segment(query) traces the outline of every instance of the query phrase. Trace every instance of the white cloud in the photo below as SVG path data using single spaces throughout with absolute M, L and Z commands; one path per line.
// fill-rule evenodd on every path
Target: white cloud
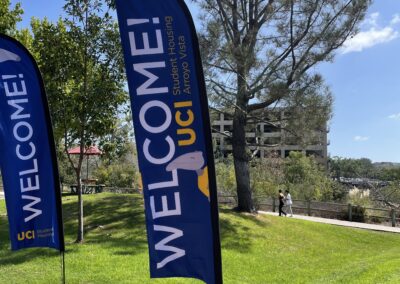
M 394 25 L 400 22 L 400 15 L 398 14 L 393 15 L 392 19 L 389 25 L 382 27 L 378 26 L 379 13 L 377 12 L 369 15 L 365 20 L 361 26 L 366 28 L 366 30 L 360 32 L 351 38 L 350 38 L 344 43 L 340 53 L 344 54 L 352 52 L 360 52 L 366 49 L 374 46 L 380 44 L 386 43 L 400 37 L 400 32 L 395 29 Z
M 379 29 L 373 27 L 370 30 L 358 33 L 352 38 L 351 38 L 344 43 L 342 51 L 343 54 L 353 52 L 359 52 L 364 50 L 364 49 L 372 47 L 378 44 L 389 42 L 399 37 L 399 32 L 394 30 L 392 27 L 387 27 Z
M 395 25 L 399 23 L 400 23 L 400 14 L 396 14 L 394 15 L 393 16 L 393 17 L 390 23 L 390 25 Z
M 369 26 L 376 27 L 377 25 L 377 21 L 380 15 L 379 12 L 375 12 L 371 14 L 364 20 L 365 21 L 361 24 L 365 26 Z
M 356 136 L 353 138 L 354 140 L 355 141 L 361 142 L 369 140 L 369 137 L 361 136 Z
M 388 118 L 396 120 L 400 120 L 400 113 L 396 113 L 398 114 L 393 114 L 389 116 L 388 117 Z

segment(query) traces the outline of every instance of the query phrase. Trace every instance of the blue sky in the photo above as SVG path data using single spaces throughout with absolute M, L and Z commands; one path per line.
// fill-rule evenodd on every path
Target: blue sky
M 398 1 L 374 1 L 367 18 L 361 27 L 361 31 L 339 52 L 333 63 L 324 63 L 317 68 L 324 76 L 335 97 L 334 110 L 334 116 L 331 122 L 331 130 L 329 137 L 331 143 L 328 149 L 331 156 L 354 157 L 354 158 L 367 157 L 374 161 L 385 161 L 400 162 L 400 69 L 400 7 Z
M 338 52 L 333 63 L 323 63 L 315 69 L 322 73 L 333 93 L 335 98 L 334 107 L 334 117 L 330 123 L 330 127 L 328 152 L 333 156 L 357 158 L 366 157 L 375 162 L 385 161 L 400 162 L 400 44 L 400 9 L 399 2 L 395 0 L 375 1 L 368 11 L 368 16 L 361 27 L 361 31 Z M 31 16 L 42 18 L 46 16 L 51 20 L 56 20 L 62 13 L 63 0 L 18 0 L 12 0 L 11 3 L 21 2 L 25 13 L 20 27 L 28 27 Z M 197 13 L 194 8 L 190 7 L 193 13 Z

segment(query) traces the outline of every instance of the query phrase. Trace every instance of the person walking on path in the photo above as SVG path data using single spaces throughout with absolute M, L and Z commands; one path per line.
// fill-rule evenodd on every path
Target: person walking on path
M 289 190 L 287 190 L 285 191 L 286 195 L 285 198 L 285 202 L 288 207 L 288 209 L 291 215 L 289 216 L 292 217 L 293 217 L 292 206 L 293 203 L 292 200 Z
M 287 215 L 283 210 L 285 196 L 283 195 L 282 190 L 279 190 L 279 216 L 282 216 L 283 213 L 285 216 Z

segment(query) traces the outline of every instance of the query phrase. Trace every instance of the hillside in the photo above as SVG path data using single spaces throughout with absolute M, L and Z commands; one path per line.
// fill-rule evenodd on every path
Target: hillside
M 388 162 L 377 162 L 373 163 L 373 165 L 375 168 L 385 168 L 389 169 L 394 168 L 398 168 L 400 167 L 400 163 Z
M 400 283 L 400 235 L 344 228 L 292 219 L 267 216 L 252 216 L 234 213 L 224 208 L 221 212 L 221 225 L 224 278 L 226 283 L 370 283 Z M 66 262 L 67 283 L 202 283 L 195 280 L 173 279 L 149 280 L 147 245 L 141 196 L 131 195 L 98 194 L 84 196 L 86 220 L 86 241 L 84 245 L 73 244 L 75 237 L 76 197 L 64 197 L 64 212 L 67 247 Z M 14 252 L 9 251 L 8 229 L 6 223 L 4 200 L 0 201 L 0 283 L 58 283 L 60 275 L 58 253 L 50 250 L 36 249 Z

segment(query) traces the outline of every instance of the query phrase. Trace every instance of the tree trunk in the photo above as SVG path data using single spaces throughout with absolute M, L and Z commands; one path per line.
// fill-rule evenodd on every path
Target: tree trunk
M 83 243 L 84 239 L 84 232 L 83 223 L 84 225 L 83 218 L 83 205 L 82 190 L 82 186 L 80 169 L 79 168 L 76 172 L 77 179 L 77 183 L 78 203 L 78 231 L 77 236 L 76 243 Z
M 85 107 L 87 102 L 84 102 L 83 106 L 83 110 L 81 114 L 81 121 L 82 125 L 80 139 L 80 153 L 78 165 L 76 172 L 77 173 L 78 195 L 78 226 L 77 243 L 83 243 L 84 239 L 84 235 L 83 204 L 82 187 L 81 174 L 83 155 L 85 148 L 85 126 L 86 118 L 85 120 L 86 111 Z M 84 26 L 85 34 L 85 39 L 84 62 L 84 99 L 86 100 L 88 93 L 88 16 L 88 0 L 85 0 L 85 22 Z
M 246 124 L 246 107 L 247 103 L 244 98 L 241 102 L 238 99 L 238 107 L 235 111 L 233 121 L 233 133 L 232 140 L 234 163 L 236 179 L 238 200 L 238 206 L 236 210 L 246 212 L 253 212 L 255 211 L 253 203 L 252 194 L 250 186 L 249 159 L 246 149 L 246 138 L 245 136 L 246 132 L 245 128 Z

